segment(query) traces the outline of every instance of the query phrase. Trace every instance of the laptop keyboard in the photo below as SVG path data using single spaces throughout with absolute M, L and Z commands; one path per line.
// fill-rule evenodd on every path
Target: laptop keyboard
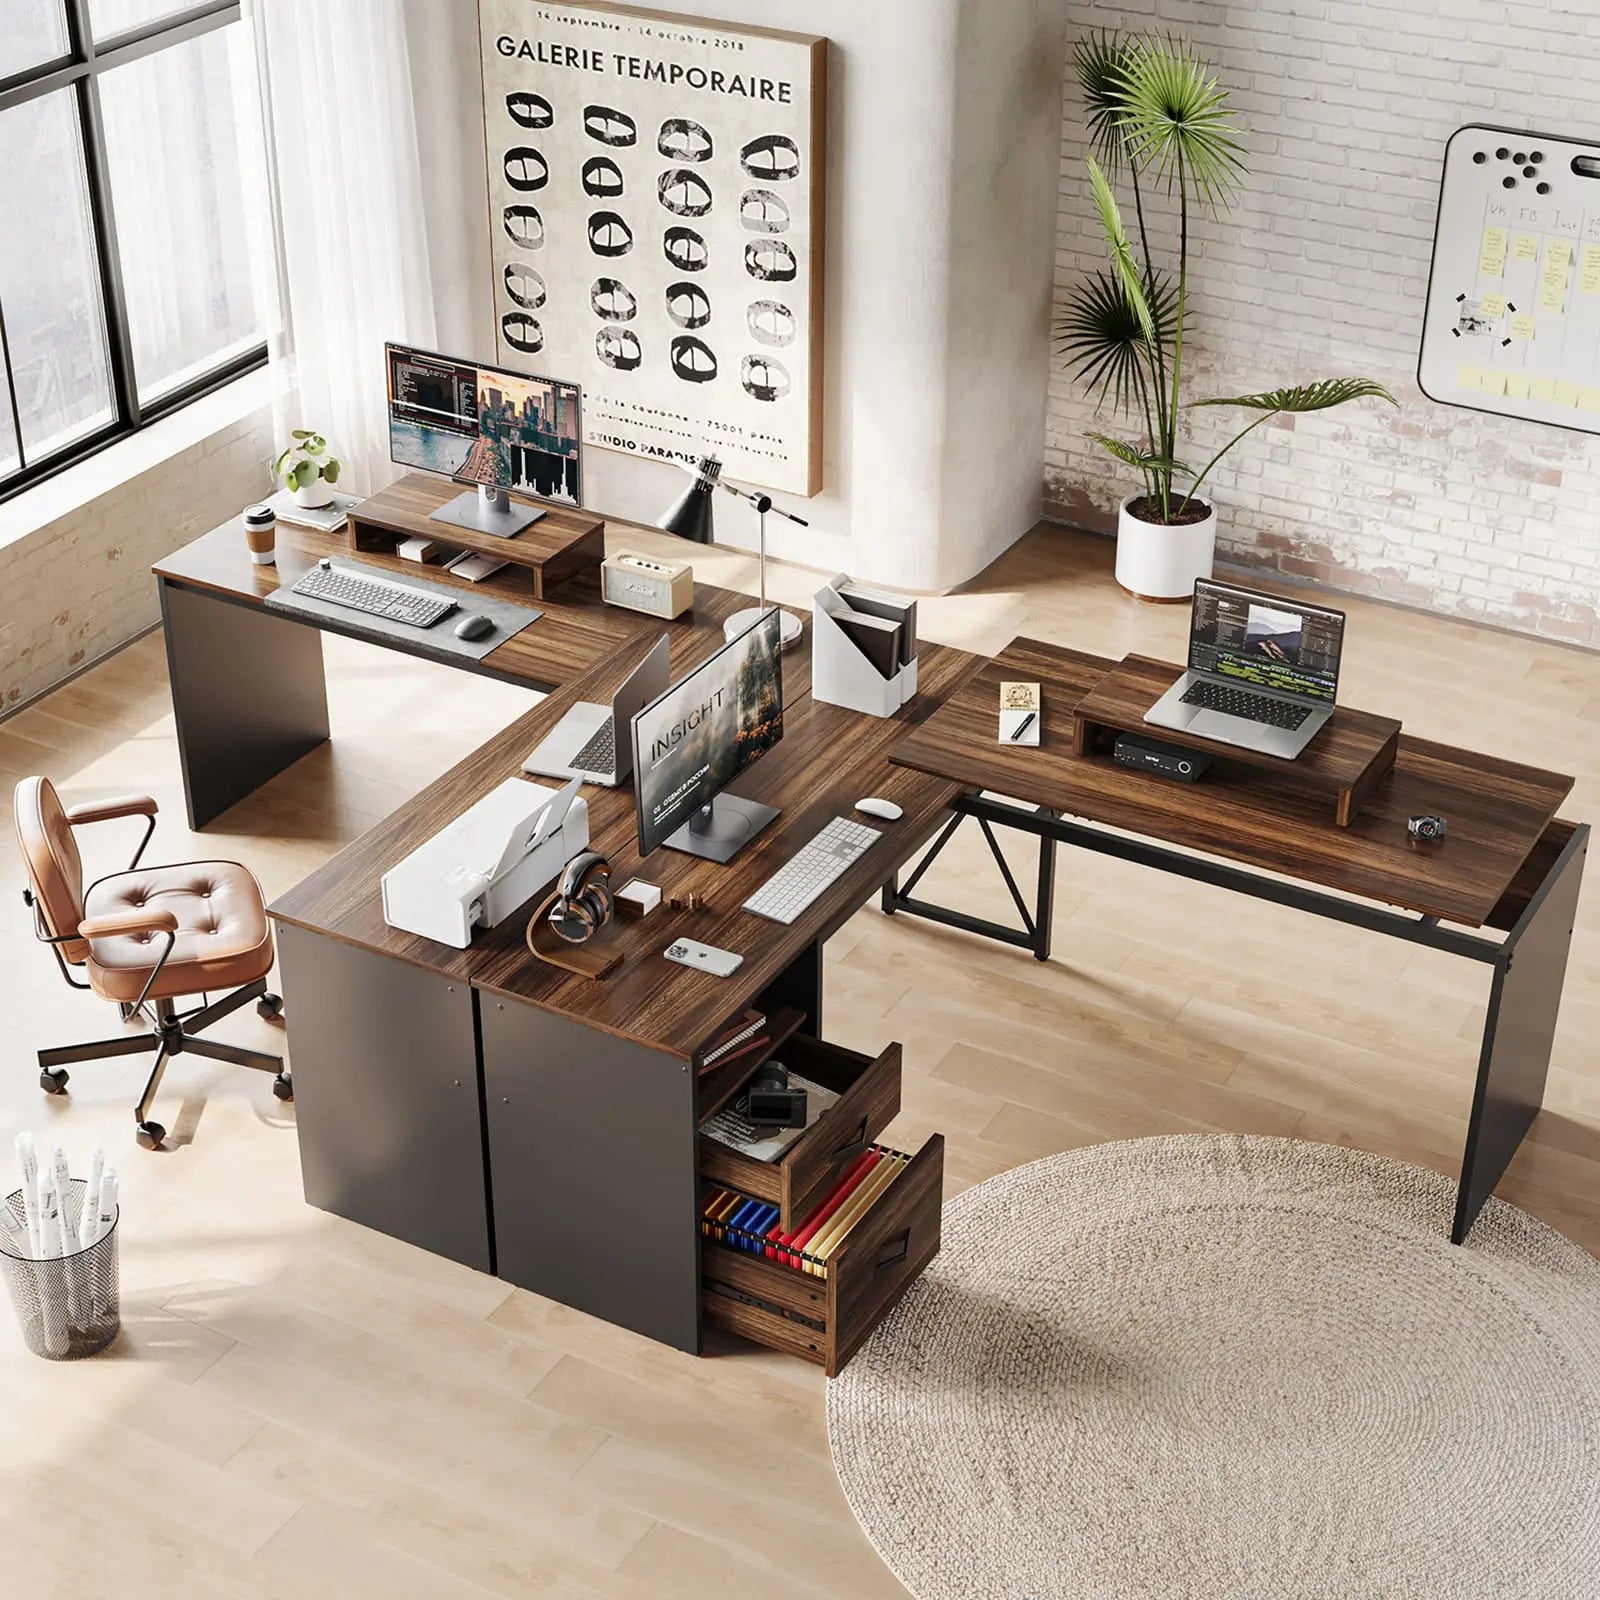
M 609 718 L 572 759 L 570 765 L 573 770 L 610 774 L 616 771 L 616 757 L 614 720 Z
M 1199 680 L 1182 697 L 1182 703 L 1220 712 L 1281 729 L 1291 730 L 1299 728 L 1310 714 L 1311 709 L 1246 690 L 1218 684 L 1209 680 Z

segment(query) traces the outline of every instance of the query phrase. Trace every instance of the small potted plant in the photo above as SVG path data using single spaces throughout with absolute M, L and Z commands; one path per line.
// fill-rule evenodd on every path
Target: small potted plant
M 292 491 L 297 504 L 308 509 L 325 507 L 334 499 L 333 487 L 338 481 L 342 466 L 338 458 L 330 454 L 326 438 L 313 430 L 295 429 L 291 433 L 292 442 L 274 462 L 274 476 L 287 489 Z
M 1058 323 L 1058 348 L 1097 401 L 1143 422 L 1142 436 L 1130 440 L 1096 432 L 1088 437 L 1142 476 L 1142 489 L 1122 499 L 1115 574 L 1120 585 L 1141 600 L 1189 600 L 1196 580 L 1211 574 L 1217 521 L 1215 505 L 1200 498 L 1200 490 L 1219 461 L 1250 432 L 1281 413 L 1308 413 L 1369 397 L 1396 402 L 1381 384 L 1362 378 L 1339 378 L 1233 397 L 1202 399 L 1192 405 L 1236 407 L 1256 413 L 1197 473 L 1180 458 L 1179 418 L 1188 318 L 1191 208 L 1204 203 L 1215 212 L 1230 205 L 1245 170 L 1227 93 L 1187 44 L 1170 36 L 1100 34 L 1081 39 L 1074 48 L 1075 73 L 1085 101 L 1091 148 L 1086 164 L 1111 261 L 1072 291 Z M 1176 200 L 1176 277 L 1155 267 L 1144 198 L 1155 184 Z M 1134 204 L 1137 240 L 1129 237 L 1111 182 L 1126 176 Z

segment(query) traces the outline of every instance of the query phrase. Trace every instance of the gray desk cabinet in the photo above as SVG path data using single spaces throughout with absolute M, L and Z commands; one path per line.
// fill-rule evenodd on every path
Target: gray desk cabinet
M 699 1299 L 695 1079 L 687 1064 L 662 1053 L 511 1000 L 479 994 L 492 1195 L 499 1277 L 691 1353 L 699 1349 Z
M 292 1060 L 304 1191 L 308 1203 L 485 1272 L 493 1269 L 472 990 L 410 965 L 280 922 L 277 935 Z

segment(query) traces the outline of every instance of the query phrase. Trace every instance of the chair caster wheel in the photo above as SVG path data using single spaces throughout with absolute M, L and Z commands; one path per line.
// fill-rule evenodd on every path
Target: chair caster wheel
M 39 1077 L 40 1086 L 45 1093 L 54 1096 L 65 1094 L 69 1078 L 68 1072 L 62 1068 L 50 1069 L 42 1068 Z
M 166 1136 L 166 1130 L 161 1124 L 151 1121 L 137 1124 L 136 1134 L 139 1145 L 148 1150 L 154 1150 L 160 1147 Z
M 272 1092 L 279 1101 L 292 1102 L 294 1095 L 291 1075 L 287 1072 L 281 1072 L 274 1076 L 272 1087 Z
M 280 1016 L 283 1011 L 284 1002 L 281 996 L 267 992 L 261 996 L 256 1005 L 257 1012 L 260 1017 L 267 1020 Z

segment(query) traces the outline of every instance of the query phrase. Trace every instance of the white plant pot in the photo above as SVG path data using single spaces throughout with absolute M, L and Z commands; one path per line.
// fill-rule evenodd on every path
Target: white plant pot
M 332 486 L 320 477 L 311 484 L 294 490 L 294 499 L 296 504 L 307 509 L 316 509 L 328 506 L 333 501 L 335 492 Z
M 1120 502 L 1115 571 L 1118 584 L 1140 600 L 1163 602 L 1190 601 L 1196 581 L 1212 575 L 1217 517 L 1214 505 L 1204 520 L 1180 526 L 1167 526 L 1143 521 L 1129 512 L 1129 505 L 1140 495 L 1130 495 Z

